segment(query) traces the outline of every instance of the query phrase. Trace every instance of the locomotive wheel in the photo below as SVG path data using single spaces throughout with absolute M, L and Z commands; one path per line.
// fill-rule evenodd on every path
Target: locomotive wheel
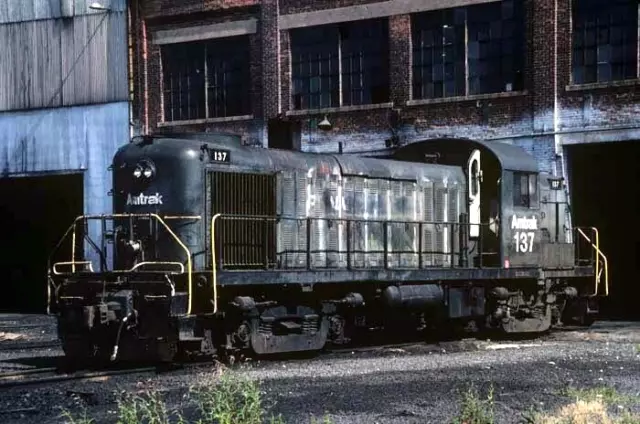
M 588 299 L 584 298 L 579 298 L 568 303 L 563 312 L 562 317 L 562 322 L 566 325 L 573 326 L 590 327 L 595 322 L 596 318 L 595 314 L 589 313 Z

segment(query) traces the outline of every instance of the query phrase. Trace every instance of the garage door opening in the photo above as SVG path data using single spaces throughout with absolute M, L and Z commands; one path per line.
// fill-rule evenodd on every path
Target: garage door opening
M 0 269 L 3 275 L 2 289 L 3 293 L 0 297 L 0 311 L 5 312 L 34 313 L 45 313 L 46 309 L 47 260 L 53 249 L 75 217 L 83 213 L 83 174 L 78 174 L 6 178 L 0 179 L 0 219 L 2 229 L 2 255 L 0 255 Z
M 611 319 L 636 320 L 640 319 L 640 310 L 637 306 L 640 299 L 640 248 L 640 228 L 638 217 L 640 171 L 638 165 L 640 158 L 640 141 L 569 146 L 567 149 L 572 207 L 575 226 L 596 226 L 600 232 L 600 244 L 609 261 L 610 296 L 601 304 L 601 317 Z

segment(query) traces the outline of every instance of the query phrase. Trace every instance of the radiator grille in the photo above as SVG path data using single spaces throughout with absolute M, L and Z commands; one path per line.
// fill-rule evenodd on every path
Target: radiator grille
M 244 219 L 229 217 L 223 217 L 216 223 L 216 244 L 218 267 L 231 268 L 269 268 L 275 266 L 275 222 L 271 220 Z M 274 175 L 225 172 L 211 172 L 211 197 L 213 214 L 267 216 L 271 217 L 275 215 L 276 207 L 275 184 L 276 179 Z

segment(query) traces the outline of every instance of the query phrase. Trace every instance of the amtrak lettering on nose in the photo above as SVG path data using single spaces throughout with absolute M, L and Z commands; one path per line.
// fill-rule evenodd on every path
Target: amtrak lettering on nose
M 162 199 L 162 195 L 158 193 L 151 195 L 145 195 L 142 193 L 137 196 L 133 196 L 128 193 L 126 205 L 128 206 L 133 205 L 137 206 L 142 205 L 163 205 Z

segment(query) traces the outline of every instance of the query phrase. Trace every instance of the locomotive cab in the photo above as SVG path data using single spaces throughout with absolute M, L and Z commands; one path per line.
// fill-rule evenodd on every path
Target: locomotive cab
M 539 263 L 541 255 L 541 232 L 540 227 L 541 215 L 539 191 L 539 177 L 537 163 L 519 147 L 503 144 L 464 139 L 435 139 L 412 144 L 397 150 L 394 159 L 427 162 L 434 159 L 438 163 L 463 167 L 467 178 L 468 232 L 469 257 L 475 267 L 502 267 L 506 268 L 535 266 Z

